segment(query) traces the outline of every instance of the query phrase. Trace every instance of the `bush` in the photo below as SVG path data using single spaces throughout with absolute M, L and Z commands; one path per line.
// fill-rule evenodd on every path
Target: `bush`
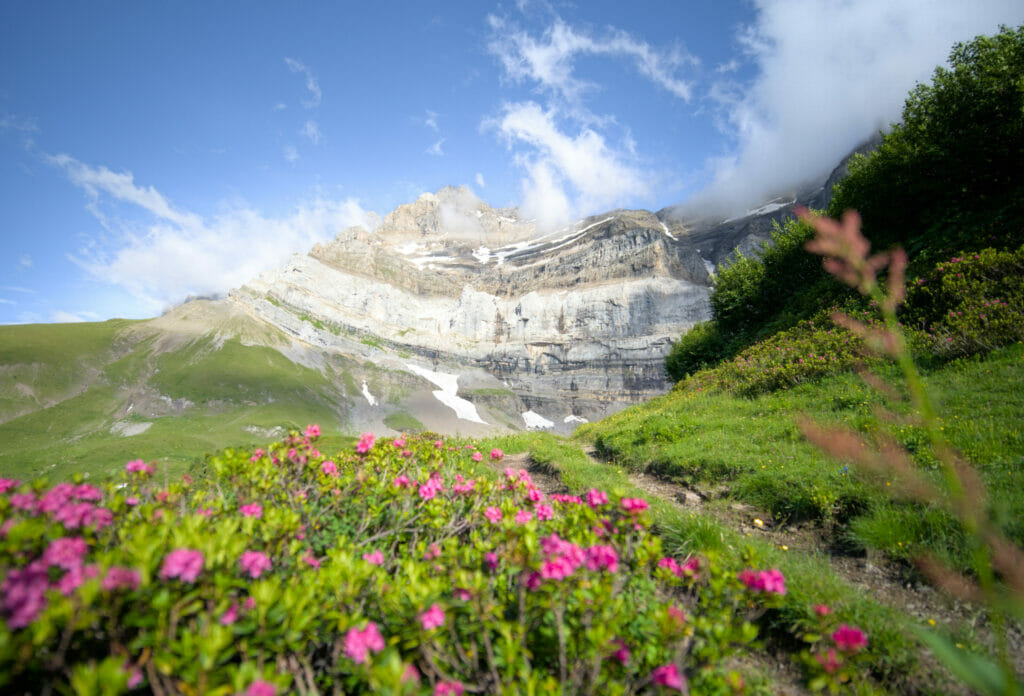
M 690 686 L 697 693 L 727 693 L 742 682 L 723 665 L 726 657 L 757 637 L 752 619 L 777 603 L 785 588 L 779 571 L 744 571 L 695 557 L 684 563 L 662 556 L 659 539 L 650 533 L 646 502 L 592 491 L 586 502 L 571 496 L 546 497 L 534 488 L 527 472 L 508 469 L 500 482 L 462 476 L 483 455 L 459 442 L 409 438 L 375 442 L 366 434 L 356 450 L 327 459 L 316 449 L 314 426 L 262 451 L 227 450 L 209 461 L 203 476 L 162 485 L 143 461 L 129 462 L 123 485 L 100 488 L 84 483 L 17 482 L 0 478 L 0 563 L 0 686 L 5 692 L 122 693 L 144 689 L 158 693 L 271 694 L 284 690 L 355 693 L 423 694 L 576 692 L 599 687 L 610 694 Z
M 696 324 L 675 343 L 666 358 L 666 369 L 672 378 L 678 381 L 703 368 L 712 366 L 728 356 L 727 337 L 719 328 L 715 321 L 707 321 Z

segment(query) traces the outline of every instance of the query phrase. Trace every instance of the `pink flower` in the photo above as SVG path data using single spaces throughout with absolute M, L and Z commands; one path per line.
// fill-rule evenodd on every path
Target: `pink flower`
M 843 652 L 851 654 L 858 652 L 868 645 L 868 639 L 861 629 L 845 624 L 841 624 L 837 630 L 831 636 L 837 647 Z
M 203 569 L 204 559 L 202 552 L 188 548 L 174 550 L 165 557 L 159 576 L 165 579 L 178 578 L 185 582 L 194 582 Z
M 403 449 L 406 445 L 406 440 L 404 434 L 403 434 L 393 440 L 393 446 L 397 449 Z
M 385 644 L 376 624 L 372 620 L 362 632 L 354 627 L 347 632 L 345 639 L 345 651 L 347 656 L 357 664 L 361 664 L 365 662 L 370 651 L 376 652 L 382 650 Z
M 136 506 L 140 504 L 139 498 L 132 496 L 128 496 L 125 500 L 126 505 L 131 506 Z
M 406 475 L 400 475 L 395 478 L 394 482 L 394 486 L 400 488 L 410 485 L 410 480 Z
M 87 544 L 81 537 L 64 537 L 53 540 L 44 552 L 42 560 L 46 566 L 57 566 L 69 570 L 83 563 L 83 559 L 87 551 Z
M 242 515 L 246 517 L 261 518 L 263 510 L 261 505 L 257 503 L 251 503 L 240 507 L 239 510 Z
M 154 470 L 153 467 L 147 464 L 143 460 L 140 459 L 127 462 L 125 469 L 127 473 L 133 473 L 152 474 Z
M 516 525 L 523 525 L 529 522 L 533 517 L 533 513 L 527 510 L 520 510 L 516 513 L 515 520 Z
M 404 458 L 410 458 L 413 454 L 411 450 L 406 449 L 401 452 L 401 456 Z
M 545 504 L 541 503 L 535 507 L 538 521 L 543 521 L 548 520 L 553 518 L 554 512 L 553 508 Z
M 100 568 L 95 564 L 91 564 L 87 566 L 80 565 L 72 568 L 57 582 L 58 589 L 65 595 L 69 595 L 87 579 L 97 577 Z
M 658 685 L 662 685 L 682 692 L 684 688 L 685 678 L 679 672 L 674 663 L 657 667 L 652 673 L 652 682 Z
M 669 605 L 667 609 L 668 614 L 677 624 L 681 625 L 686 622 L 686 616 L 684 612 L 673 605 Z
M 271 568 L 271 562 L 269 557 L 264 553 L 257 551 L 244 551 L 239 560 L 239 563 L 243 570 L 249 574 L 251 578 L 259 578 L 263 573 Z
M 594 489 L 590 489 L 586 496 L 587 504 L 591 507 L 595 507 L 608 502 L 608 498 L 607 493 Z
M 323 473 L 330 476 L 334 477 L 338 476 L 338 471 L 336 463 L 330 460 L 322 462 L 321 468 Z
M 0 478 L 0 494 L 4 494 L 9 490 L 19 485 L 19 481 L 12 479 Z
M 441 440 L 436 440 L 434 443 L 434 447 L 437 449 L 442 449 L 443 447 L 443 441 Z
M 86 523 L 98 530 L 102 529 L 113 523 L 113 513 L 109 510 L 105 508 L 96 508 L 91 510 Z
M 442 682 L 444 681 L 436 683 L 433 695 L 436 696 L 462 696 L 464 688 L 460 682 Z
M 610 573 L 615 573 L 618 568 L 618 559 L 617 554 L 611 546 L 601 545 L 595 545 L 587 549 L 585 553 L 586 563 L 589 570 L 596 571 L 601 569 L 605 569 Z
M 231 625 L 237 621 L 238 615 L 238 605 L 237 602 L 231 604 L 227 610 L 222 614 L 219 620 L 220 624 L 226 626 Z
M 63 524 L 66 529 L 76 529 L 87 524 L 94 509 L 93 504 L 88 502 L 81 502 L 79 503 L 67 503 L 59 507 L 55 512 L 53 516 L 54 520 Z
M 380 566 L 384 563 L 384 558 L 383 553 L 379 550 L 374 550 L 373 552 L 367 553 L 362 556 L 363 560 L 374 565 Z
M 639 512 L 648 509 L 648 504 L 644 499 L 636 498 L 623 498 L 620 502 L 623 509 L 630 513 Z
M 815 659 L 823 668 L 827 673 L 832 674 L 841 666 L 841 662 L 835 650 L 833 649 L 829 649 L 826 654 L 821 654 L 815 655 Z
M 564 494 L 552 494 L 551 499 L 556 502 L 563 503 L 582 504 L 583 501 L 577 496 Z
M 493 571 L 497 569 L 499 563 L 497 554 L 493 552 L 485 552 L 484 557 L 485 563 L 490 571 Z
M 479 451 L 475 451 L 472 455 L 472 460 L 476 462 L 480 462 L 482 460 L 483 456 Z
M 309 424 L 305 431 L 305 437 L 310 438 L 319 437 L 321 433 L 321 430 L 318 424 Z
M 491 460 L 500 460 L 505 456 L 502 450 L 497 448 L 493 448 L 490 453 Z
M 619 660 L 622 665 L 625 665 L 629 663 L 631 656 L 631 652 L 627 645 L 623 640 L 617 638 L 612 641 L 617 648 L 612 654 L 613 657 Z
M 682 572 L 685 577 L 693 578 L 701 571 L 702 563 L 700 556 L 690 556 L 682 566 Z
M 813 606 L 814 613 L 820 617 L 824 617 L 831 613 L 830 608 L 826 605 L 818 604 Z
M 462 588 L 456 588 L 453 592 L 453 596 L 457 599 L 461 601 L 468 601 L 471 599 L 472 595 L 470 591 L 466 589 Z
M 244 600 L 243 606 L 245 609 L 250 611 L 255 608 L 256 604 L 254 597 L 249 596 Z
M 414 664 L 407 664 L 401 677 L 401 683 L 404 684 L 411 681 L 414 683 L 418 683 L 420 679 L 420 674 Z
M 34 513 L 39 509 L 40 503 L 32 493 L 16 493 L 10 496 L 10 500 L 12 507 L 32 513 Z
M 438 493 L 443 491 L 444 487 L 441 479 L 432 476 L 426 483 L 420 485 L 418 493 L 422 499 L 427 500 L 433 499 Z
M 275 685 L 261 680 L 255 680 L 244 693 L 244 696 L 276 696 L 277 691 Z
M 102 581 L 101 586 L 104 591 L 113 591 L 122 588 L 138 589 L 141 581 L 140 573 L 136 570 L 118 566 L 113 566 L 108 569 Z
M 683 572 L 682 569 L 676 560 L 670 557 L 664 557 L 658 561 L 657 567 L 664 568 L 671 572 L 678 577 L 682 577 Z
M 80 500 L 97 501 L 102 500 L 102 492 L 97 488 L 88 484 L 81 484 L 76 486 L 72 494 L 76 498 Z
M 778 594 L 781 595 L 786 595 L 785 579 L 781 572 L 777 569 L 773 569 L 765 571 L 754 571 L 750 569 L 746 569 L 738 574 L 738 579 L 750 589 L 754 591 Z
M 535 488 L 530 488 L 527 493 L 527 498 L 532 502 L 539 502 L 543 499 L 544 495 L 539 489 Z
M 439 627 L 443 625 L 445 620 L 445 614 L 439 605 L 435 602 L 429 609 L 420 615 L 420 620 L 424 630 L 431 630 Z
M 362 434 L 356 448 L 357 453 L 361 454 L 365 454 L 373 447 L 375 440 L 375 436 L 370 431 Z
M 302 560 L 306 562 L 309 565 L 314 568 L 320 568 L 321 562 L 311 554 L 307 553 Z
M 428 561 L 438 557 L 441 555 L 441 549 L 437 543 L 431 543 L 426 551 L 424 552 L 423 559 Z
M 22 569 L 10 570 L 0 589 L 2 611 L 10 628 L 22 628 L 31 624 L 46 605 L 46 592 L 48 585 L 48 573 L 43 563 L 37 561 Z
M 491 507 L 486 508 L 484 513 L 486 518 L 492 523 L 496 523 L 500 521 L 503 517 L 502 512 L 500 509 L 494 506 L 489 506 Z

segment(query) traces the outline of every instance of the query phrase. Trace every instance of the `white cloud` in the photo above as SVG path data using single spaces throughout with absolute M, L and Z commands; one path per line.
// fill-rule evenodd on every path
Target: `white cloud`
M 18 286 L 0 286 L 0 290 L 8 292 L 15 292 L 27 294 L 36 294 L 36 291 L 32 289 Z
M 445 138 L 442 138 L 434 143 L 429 147 L 425 150 L 425 154 L 437 156 L 443 156 L 444 154 L 442 147 L 443 143 L 445 142 Z
M 545 111 L 535 102 L 506 104 L 503 117 L 494 124 L 511 145 L 526 144 L 531 151 L 517 154 L 518 161 L 529 174 L 523 185 L 523 209 L 526 214 L 537 217 L 541 224 L 553 225 L 568 221 L 572 216 L 585 215 L 614 206 L 624 198 L 647 195 L 649 191 L 642 172 L 627 161 L 628 155 L 609 147 L 602 136 L 594 130 L 584 128 L 575 136 L 568 135 L 560 130 L 551 111 Z
M 299 154 L 297 150 L 294 146 L 289 145 L 289 146 L 284 147 L 282 153 L 284 158 L 288 163 L 293 164 L 300 158 Z
M 129 183 L 101 188 L 92 183 L 106 170 L 76 162 L 71 180 L 94 195 L 104 194 L 91 209 L 98 214 L 99 207 L 112 202 L 130 203 L 154 214 L 158 219 L 140 228 L 130 224 L 117 228 L 117 240 L 103 244 L 97 242 L 69 258 L 97 280 L 126 290 L 155 314 L 191 295 L 218 295 L 242 284 L 264 271 L 282 265 L 291 253 L 308 251 L 314 244 L 328 240 L 354 224 L 370 228 L 376 227 L 376 216 L 362 208 L 356 199 L 333 200 L 317 198 L 300 205 L 285 217 L 269 218 L 248 205 L 239 204 L 210 219 L 175 209 L 155 189 L 135 186 L 130 172 L 122 175 Z
M 279 103 L 276 103 L 272 110 L 275 111 L 282 111 L 287 109 L 287 104 L 286 104 L 282 102 L 277 102 Z
M 318 125 L 314 120 L 307 120 L 301 132 L 301 134 L 308 138 L 314 145 L 319 145 L 322 139 L 322 134 Z
M 905 98 L 916 82 L 929 82 L 935 67 L 945 62 L 953 43 L 996 32 L 1000 23 L 1016 25 L 1024 21 L 1024 5 L 1017 0 L 988 0 L 965 3 L 960 0 L 756 0 L 756 19 L 738 37 L 747 57 L 759 68 L 751 83 L 717 82 L 708 93 L 721 109 L 723 130 L 735 140 L 730 152 L 707 163 L 714 182 L 686 206 L 729 213 L 744 210 L 775 195 L 792 191 L 810 177 L 824 177 L 839 160 L 867 137 L 899 119 Z
M 424 120 L 424 124 L 435 132 L 439 132 L 439 127 L 437 121 L 438 113 L 427 109 L 426 113 L 426 117 Z
M 19 259 L 19 265 L 25 269 L 32 268 L 33 264 L 33 261 L 30 255 L 24 253 Z
M 0 304 L 16 305 L 17 304 L 15 301 L 8 299 L 4 298 L 0 298 Z
M 293 73 L 302 73 L 306 79 L 305 85 L 310 94 L 309 99 L 302 101 L 303 105 L 308 108 L 315 108 L 321 103 L 322 97 L 322 92 L 317 80 L 307 66 L 297 60 L 286 57 L 284 60 L 289 69 Z
M 486 183 L 483 175 L 478 171 L 475 176 L 475 181 L 478 187 L 482 189 L 486 187 Z
M 652 82 L 677 97 L 686 100 L 691 98 L 693 84 L 678 75 L 683 67 L 694 64 L 696 60 L 678 45 L 662 52 L 620 30 L 610 27 L 604 35 L 594 36 L 573 28 L 557 17 L 539 39 L 531 36 L 517 26 L 491 14 L 488 19 L 492 33 L 488 48 L 501 62 L 507 74 L 517 81 L 531 80 L 555 94 L 572 107 L 581 109 L 583 93 L 598 88 L 593 84 L 574 75 L 574 59 L 579 55 L 599 55 L 626 58 L 632 62 L 636 70 Z
M 92 321 L 96 321 L 100 318 L 94 312 L 84 312 L 74 313 L 61 310 L 56 310 L 51 315 L 50 322 L 61 323 L 79 323 Z

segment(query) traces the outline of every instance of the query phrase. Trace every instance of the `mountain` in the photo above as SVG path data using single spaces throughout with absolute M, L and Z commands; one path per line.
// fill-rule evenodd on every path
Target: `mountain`
M 670 387 L 663 361 L 674 340 L 696 322 L 709 318 L 712 273 L 737 247 L 748 254 L 769 237 L 772 221 L 791 213 L 793 200 L 772 201 L 739 218 L 723 220 L 688 219 L 674 211 L 613 210 L 556 230 L 539 230 L 514 209 L 493 209 L 464 188 L 446 188 L 395 209 L 374 229 L 352 228 L 233 290 L 226 298 L 191 300 L 152 320 L 0 327 L 0 475 L 33 476 L 58 466 L 65 471 L 103 471 L 117 458 L 162 457 L 181 463 L 231 442 L 257 442 L 281 433 L 281 428 L 317 421 L 329 432 L 388 434 L 421 429 L 468 435 L 533 428 L 563 432 L 664 392 Z M 792 198 L 813 203 L 824 187 L 820 184 Z

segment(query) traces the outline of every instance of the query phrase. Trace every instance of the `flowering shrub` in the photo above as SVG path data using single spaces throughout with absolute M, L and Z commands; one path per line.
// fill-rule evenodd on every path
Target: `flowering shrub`
M 776 604 L 786 587 L 779 571 L 747 569 L 755 581 L 711 558 L 666 558 L 652 533 L 646 501 L 594 490 L 586 496 L 546 496 L 534 487 L 527 472 L 508 469 L 500 481 L 462 477 L 476 450 L 413 437 L 387 442 L 365 433 L 353 450 L 326 458 L 315 448 L 315 425 L 263 450 L 227 450 L 210 460 L 202 477 L 162 485 L 149 466 L 131 462 L 121 484 L 98 488 L 88 484 L 0 481 L 0 689 L 11 691 L 279 694 L 285 691 L 414 694 L 574 692 L 599 685 L 610 693 L 684 691 L 727 693 L 743 681 L 722 666 L 723 659 L 757 638 L 753 619 Z

